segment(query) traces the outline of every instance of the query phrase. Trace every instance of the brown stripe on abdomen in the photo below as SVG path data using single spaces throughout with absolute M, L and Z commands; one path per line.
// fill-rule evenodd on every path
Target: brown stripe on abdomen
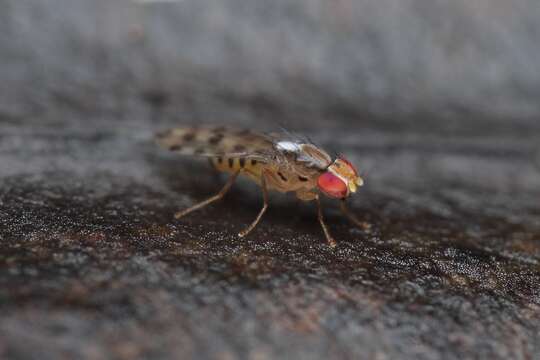
M 250 174 L 251 177 L 257 178 L 260 176 L 262 169 L 262 163 L 241 157 L 225 157 L 222 156 L 218 157 L 212 157 L 211 162 L 213 166 L 217 171 L 224 172 L 233 173 L 237 171 L 241 171 L 246 174 Z

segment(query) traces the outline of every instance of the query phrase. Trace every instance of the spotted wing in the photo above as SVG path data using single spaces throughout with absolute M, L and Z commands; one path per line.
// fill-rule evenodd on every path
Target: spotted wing
M 309 141 L 298 136 L 294 136 L 289 133 L 276 133 L 266 134 L 256 133 L 249 130 L 242 130 L 219 127 L 207 127 L 203 128 L 187 127 L 180 127 L 157 134 L 157 140 L 160 145 L 172 151 L 185 155 L 191 155 L 207 157 L 221 157 L 255 159 L 262 162 L 274 164 L 278 167 L 304 175 L 313 171 L 324 171 L 332 162 L 331 157 L 323 150 Z
M 276 154 L 272 139 L 266 135 L 253 132 L 249 130 L 242 130 L 219 127 L 206 127 L 202 128 L 188 127 L 182 127 L 168 130 L 157 135 L 157 141 L 162 147 L 181 154 L 208 157 L 249 158 L 267 162 L 273 160 Z
M 304 168 L 311 170 L 316 170 L 323 171 L 332 163 L 332 159 L 329 154 L 308 140 L 298 137 L 291 136 L 289 133 L 287 137 L 282 137 L 278 134 L 271 134 L 275 150 L 279 152 L 283 157 L 287 158 L 291 167 L 299 169 Z

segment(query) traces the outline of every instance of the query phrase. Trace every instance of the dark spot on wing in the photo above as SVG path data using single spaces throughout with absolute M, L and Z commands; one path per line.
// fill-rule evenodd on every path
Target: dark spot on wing
M 245 165 L 245 158 L 240 158 L 239 161 L 240 167 L 242 167 L 242 169 Z
M 223 158 L 221 157 L 219 157 L 216 159 L 218 164 L 222 164 L 223 160 Z
M 191 132 L 189 132 L 183 135 L 183 140 L 187 142 L 189 142 L 193 140 L 194 140 L 195 136 L 195 133 Z
M 171 145 L 169 148 L 169 150 L 174 151 L 180 151 L 182 148 L 182 146 L 177 144 L 173 144 L 175 145 Z
M 228 164 L 230 168 L 233 168 L 234 163 L 234 159 L 233 158 L 229 158 L 228 160 Z
M 236 152 L 243 152 L 247 149 L 246 148 L 244 145 L 238 144 L 234 146 L 233 150 Z
M 156 134 L 157 138 L 164 138 L 170 135 L 171 135 L 172 131 L 172 129 L 168 129 L 170 130 L 163 131 Z
M 308 181 L 308 178 L 303 176 L 298 176 L 299 181 L 305 182 Z
M 277 173 L 280 178 L 285 182 L 287 182 L 287 178 L 280 172 Z
M 221 133 L 219 133 L 214 135 L 208 139 L 209 144 L 216 145 L 224 138 L 224 135 Z
M 252 166 L 254 166 L 259 162 L 255 159 L 251 159 L 250 161 Z

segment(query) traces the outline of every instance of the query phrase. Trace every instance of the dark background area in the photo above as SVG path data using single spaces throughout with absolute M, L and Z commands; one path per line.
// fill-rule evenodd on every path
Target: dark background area
M 540 359 L 540 101 L 540 5 L 534 0 L 421 1 L 417 0 L 278 0 L 272 1 L 200 0 L 154 3 L 140 1 L 2 0 L 0 14 L 0 357 L 12 359 L 119 358 L 275 359 L 280 358 L 461 359 L 465 358 Z M 156 147 L 152 139 L 156 132 L 177 125 L 202 123 L 268 130 L 282 125 L 311 137 L 326 148 L 343 152 L 364 174 L 366 184 L 351 201 L 356 215 L 373 225 L 369 233 L 353 228 L 330 201 L 325 202 L 327 221 L 339 244 L 333 251 L 325 243 L 313 206 L 274 193 L 268 214 L 250 237 L 239 240 L 235 234 L 253 219 L 262 204 L 257 188 L 243 181 L 222 202 L 176 222 L 173 213 L 217 191 L 223 182 L 201 161 L 183 160 Z

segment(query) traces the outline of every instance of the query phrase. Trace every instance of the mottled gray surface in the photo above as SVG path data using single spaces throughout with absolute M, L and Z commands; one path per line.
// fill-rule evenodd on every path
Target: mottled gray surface
M 172 4 L 142 5 L 126 1 L 4 0 L 0 17 L 0 357 L 10 359 L 193 358 L 395 359 L 540 359 L 540 152 L 538 35 L 540 15 L 536 1 L 334 1 L 182 1 Z M 223 202 L 176 222 L 173 213 L 218 190 L 222 183 L 203 162 L 182 160 L 155 147 L 151 135 L 172 125 L 202 122 L 268 129 L 283 123 L 310 136 L 325 147 L 341 151 L 365 173 L 366 185 L 351 202 L 356 214 L 373 225 L 369 233 L 352 228 L 329 200 L 325 205 L 328 222 L 340 245 L 333 250 L 326 246 L 312 206 L 273 194 L 268 214 L 250 237 L 240 240 L 234 235 L 254 218 L 262 202 L 256 188 L 242 181 Z

